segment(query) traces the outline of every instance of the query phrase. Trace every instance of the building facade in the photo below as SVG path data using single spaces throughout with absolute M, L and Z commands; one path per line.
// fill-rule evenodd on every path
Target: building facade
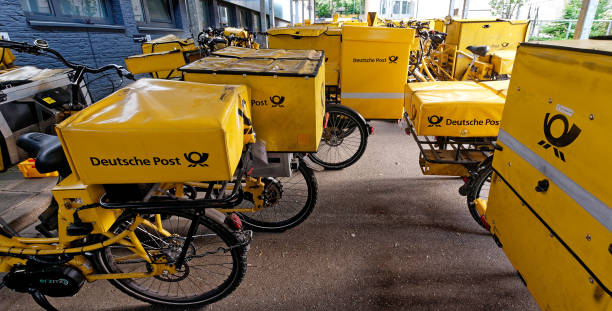
M 257 0 L 233 0 L 228 2 L 217 0 L 0 0 L 0 34 L 5 33 L 12 41 L 31 42 L 35 39 L 43 39 L 49 42 L 50 47 L 57 50 L 68 60 L 94 67 L 99 67 L 111 63 L 124 65 L 124 57 L 141 53 L 140 43 L 136 42 L 137 38 L 147 34 L 154 38 L 170 34 L 174 34 L 180 37 L 190 37 L 190 21 L 185 1 L 198 1 L 203 9 L 197 19 L 204 27 L 243 27 L 252 31 L 260 31 L 260 22 L 259 5 L 253 5 Z M 120 86 L 118 78 L 114 73 L 105 76 L 101 75 L 88 77 L 90 90 L 94 99 L 98 100 Z M 43 68 L 60 68 L 64 66 L 52 58 L 16 53 L 17 59 L 16 64 L 20 66 L 31 65 Z M 282 13 L 283 2 L 289 5 L 289 0 L 275 0 L 275 7 L 279 13 L 274 20 L 278 23 L 286 23 Z M 269 25 L 269 15 L 265 16 Z

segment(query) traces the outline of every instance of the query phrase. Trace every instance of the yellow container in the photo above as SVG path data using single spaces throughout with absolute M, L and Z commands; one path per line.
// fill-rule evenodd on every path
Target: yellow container
M 306 27 L 273 28 L 268 30 L 268 46 L 273 49 L 289 49 L 312 50 L 321 50 L 325 52 L 325 84 L 335 86 L 339 84 L 340 68 L 340 55 L 342 32 L 340 28 L 321 26 L 310 26 Z
M 12 53 L 10 49 L 6 48 L 0 48 L 0 70 L 5 69 L 11 67 L 16 58 L 15 57 Z
M 125 59 L 127 69 L 133 74 L 138 74 L 151 73 L 154 78 L 160 78 L 165 79 L 169 76 L 176 76 L 178 68 L 186 64 L 186 62 L 182 52 L 178 50 L 172 50 L 170 51 L 160 52 L 130 56 Z M 166 77 L 159 74 L 165 72 L 167 72 Z
M 194 43 L 193 38 L 181 39 L 174 35 L 170 34 L 154 40 L 148 41 L 142 44 L 142 54 L 147 54 L 177 50 L 182 53 L 186 63 L 189 63 L 198 59 L 201 58 L 199 48 Z M 153 76 L 157 78 L 176 77 L 180 77 L 180 73 L 176 69 L 179 67 L 173 67 L 174 71 L 169 70 L 165 71 L 161 71 L 153 73 Z
M 504 74 L 510 75 L 512 72 L 514 61 L 516 54 L 516 50 L 501 50 L 492 52 L 484 58 L 489 58 L 488 62 L 494 65 L 493 69 L 496 73 L 501 75 Z
M 323 117 L 325 112 L 324 89 L 324 63 L 321 55 L 318 60 L 300 59 L 261 59 L 208 57 L 180 68 L 186 81 L 190 81 L 220 84 L 243 84 L 249 86 L 251 91 L 252 120 L 257 139 L 265 141 L 267 150 L 271 152 L 316 152 L 322 135 Z
M 478 84 L 487 88 L 493 91 L 498 95 L 503 97 L 507 97 L 507 93 L 510 81 L 511 80 L 500 80 L 496 81 L 486 81 L 478 82 Z
M 272 59 L 302 59 L 319 60 L 323 55 L 322 51 L 310 50 L 296 50 L 274 49 L 253 49 L 241 47 L 231 46 L 213 52 L 212 54 L 216 56 L 237 58 Z
M 446 44 L 457 45 L 459 50 L 466 51 L 466 46 L 488 45 L 491 51 L 504 50 L 516 50 L 519 44 L 527 39 L 529 22 L 528 20 L 479 20 L 461 19 L 459 20 L 452 20 L 446 27 L 447 33 Z
M 493 137 L 497 136 L 504 105 L 505 99 L 488 89 L 479 86 L 479 89 L 447 90 L 432 90 L 416 92 L 412 100 L 415 112 L 412 119 L 417 135 L 423 136 L 481 137 Z
M 39 173 L 35 166 L 35 159 L 31 158 L 29 158 L 17 164 L 19 170 L 20 170 L 24 177 L 25 178 L 35 178 L 50 177 L 54 177 L 58 176 L 58 172 L 57 171 L 48 173 Z
M 409 62 L 409 56 L 415 34 L 414 29 L 402 28 L 348 26 L 344 25 L 342 29 L 343 33 L 342 39 L 341 62 L 341 103 L 356 110 L 366 119 L 401 119 L 403 112 L 404 90 L 407 77 Z
M 608 40 L 572 40 L 523 44 L 519 47 L 498 140 L 501 151 L 496 149 L 493 164 L 499 178 L 493 178 L 486 214 L 487 222 L 492 225 L 491 231 L 503 246 L 504 251 L 542 309 L 557 310 L 612 310 L 612 277 L 610 245 L 612 241 L 612 193 L 609 182 L 612 171 L 608 161 L 612 156 L 609 136 L 612 131 L 612 107 L 610 103 L 610 87 L 612 83 L 612 46 Z
M 404 109 L 412 120 L 416 114 L 416 109 L 413 104 L 415 95 L 419 92 L 428 91 L 436 91 L 453 90 L 457 91 L 464 90 L 478 90 L 483 88 L 475 82 L 471 81 L 434 81 L 432 82 L 421 82 L 407 83 L 405 87 L 404 100 Z
M 57 126 L 57 131 L 72 169 L 85 184 L 107 184 L 231 180 L 243 150 L 245 128 L 242 114 L 249 117 L 248 88 L 244 86 L 218 85 L 151 79 L 141 79 L 118 91 L 67 119 Z

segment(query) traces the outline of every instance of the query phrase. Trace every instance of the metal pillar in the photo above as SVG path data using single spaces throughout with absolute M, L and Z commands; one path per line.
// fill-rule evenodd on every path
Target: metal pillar
M 310 12 L 309 16 L 310 16 L 311 23 L 314 23 L 315 17 L 315 2 L 314 0 L 310 0 L 309 4 Z
M 302 26 L 306 25 L 305 24 L 305 0 L 301 0 L 302 10 L 302 16 L 301 14 L 302 20 Z
M 270 20 L 270 26 L 271 28 L 275 27 L 275 21 L 274 4 L 274 0 L 268 0 L 270 5 L 270 14 L 269 12 Z
M 289 0 L 290 8 L 290 26 L 293 26 L 295 22 L 294 21 L 294 5 L 293 0 Z
M 574 39 L 588 39 L 591 29 L 595 15 L 599 0 L 583 0 L 574 35 Z
M 266 32 L 267 30 L 266 11 L 266 0 L 260 0 L 260 32 Z
M 454 16 L 453 13 L 455 6 L 455 0 L 449 0 L 449 7 L 448 16 L 452 17 Z
M 468 17 L 469 8 L 469 4 L 470 0 L 464 0 L 462 12 L 462 17 L 463 19 L 467 19 Z
M 197 37 L 203 29 L 202 24 L 203 26 L 202 16 L 203 16 L 202 12 L 202 8 L 200 2 L 191 0 L 185 0 L 186 8 L 189 21 L 190 25 L 190 31 L 194 39 L 194 43 L 198 46 Z

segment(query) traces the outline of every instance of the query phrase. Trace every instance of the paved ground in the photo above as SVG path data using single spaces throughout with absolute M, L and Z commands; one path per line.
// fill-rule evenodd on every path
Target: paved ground
M 318 172 L 319 190 L 319 203 L 313 215 L 302 225 L 282 234 L 256 234 L 249 256 L 249 270 L 241 286 L 225 300 L 201 309 L 211 310 L 538 310 L 535 302 L 502 252 L 488 235 L 470 217 L 463 198 L 456 193 L 461 182 L 454 178 L 422 176 L 418 166 L 418 149 L 412 140 L 395 123 L 375 122 L 376 134 L 371 138 L 365 155 L 355 166 L 336 172 Z M 163 310 L 139 302 L 123 294 L 104 281 L 86 285 L 76 297 L 51 300 L 61 310 Z M 0 310 L 35 310 L 34 304 L 28 296 L 3 289 L 0 293 Z M 1 195 L 0 202 L 9 199 Z

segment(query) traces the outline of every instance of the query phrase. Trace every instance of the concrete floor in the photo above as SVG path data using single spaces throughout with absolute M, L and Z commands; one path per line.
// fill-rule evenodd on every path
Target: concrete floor
M 319 187 L 319 202 L 314 212 L 305 223 L 283 234 L 255 234 L 250 253 L 248 272 L 241 286 L 227 298 L 201 310 L 538 310 L 537 305 L 509 262 L 487 233 L 473 221 L 467 210 L 465 200 L 457 191 L 462 182 L 455 178 L 422 176 L 418 164 L 418 147 L 395 123 L 374 122 L 376 133 L 371 137 L 364 157 L 355 165 L 342 171 L 317 172 Z M 61 310 L 165 310 L 144 304 L 125 295 L 103 280 L 85 286 L 75 297 L 50 300 Z M 35 305 L 29 296 L 4 289 L 0 291 L 0 310 L 34 310 Z

